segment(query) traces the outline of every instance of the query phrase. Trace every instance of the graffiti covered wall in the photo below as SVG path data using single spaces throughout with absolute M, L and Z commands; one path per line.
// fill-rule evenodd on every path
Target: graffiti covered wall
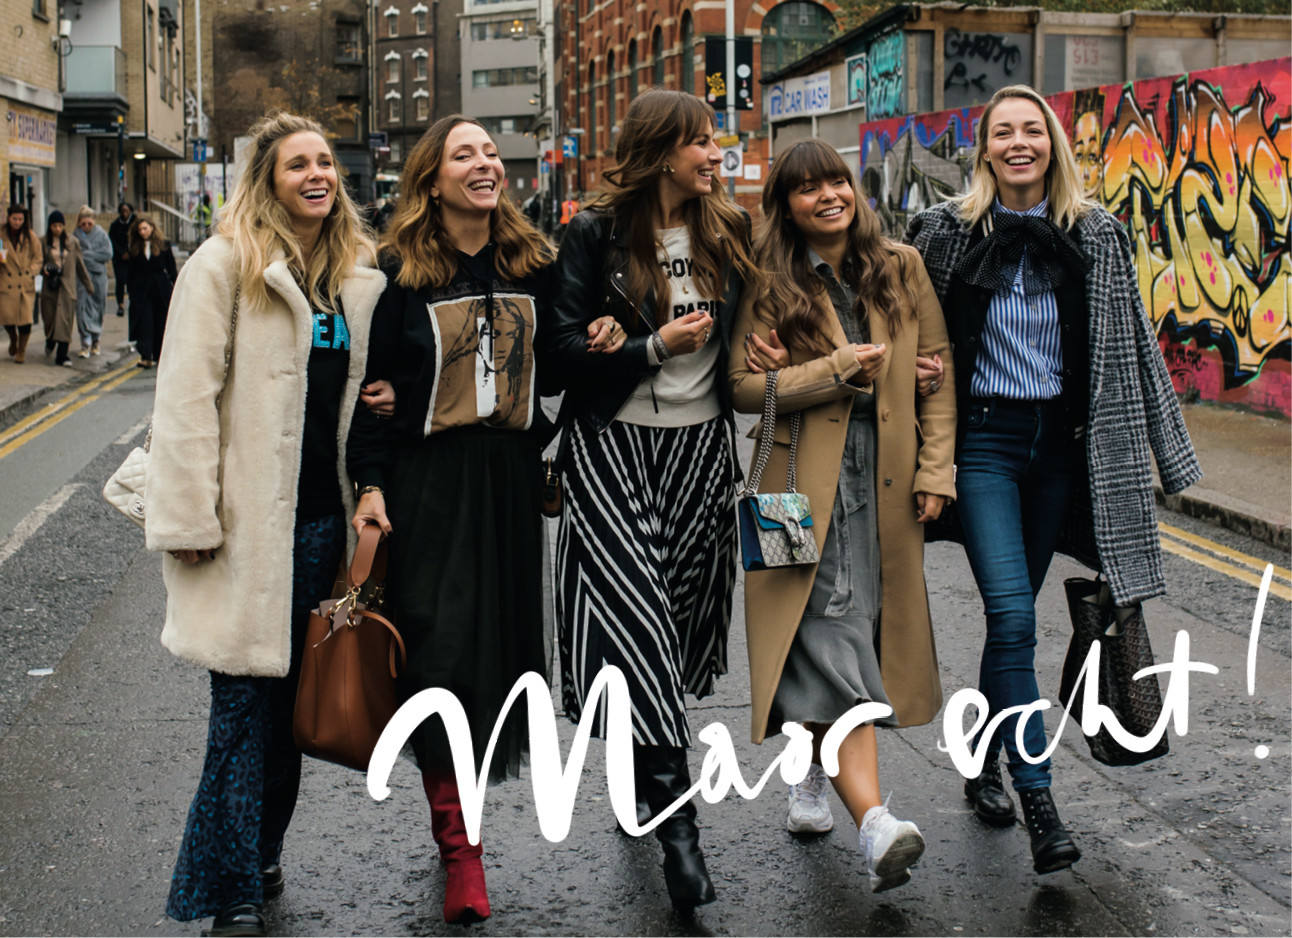
M 1129 226 L 1140 289 L 1178 391 L 1196 393 L 1204 400 L 1246 405 L 1258 411 L 1292 417 L 1292 331 L 1289 326 L 1292 262 L 1289 252 L 1292 198 L 1288 172 L 1292 151 L 1292 59 L 1282 59 L 1051 95 L 1047 98 L 1069 134 L 1080 169 L 1091 195 Z M 869 122 L 860 126 L 862 185 L 889 233 L 899 236 L 909 216 L 965 188 L 974 132 L 981 106 Z

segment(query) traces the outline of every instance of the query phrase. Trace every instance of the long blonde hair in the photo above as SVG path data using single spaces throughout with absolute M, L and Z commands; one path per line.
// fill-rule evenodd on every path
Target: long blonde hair
M 656 325 L 670 321 L 667 284 L 657 259 L 655 225 L 659 180 L 665 162 L 675 147 L 706 132 L 715 122 L 713 109 L 694 95 L 654 87 L 633 99 L 621 124 L 613 166 L 603 172 L 602 192 L 591 204 L 627 224 L 629 255 L 627 295 L 638 304 L 650 296 L 656 300 Z M 752 287 L 762 280 L 752 258 L 745 219 L 715 176 L 710 192 L 684 202 L 682 210 L 689 230 L 696 283 L 712 297 L 721 298 L 724 288 L 722 269 L 733 265 Z M 629 330 L 640 331 L 644 325 L 636 320 L 624 324 Z
M 985 107 L 977 126 L 974 149 L 971 156 L 972 174 L 968 192 L 950 200 L 964 223 L 972 225 L 989 212 L 998 194 L 997 180 L 988 159 L 988 134 L 991 113 L 1000 102 L 1011 98 L 1025 99 L 1036 105 L 1043 115 L 1051 146 L 1051 158 L 1046 174 L 1046 193 L 1048 197 L 1048 215 L 1060 228 L 1067 230 L 1095 204 L 1084 197 L 1079 173 L 1068 136 L 1063 130 L 1055 113 L 1042 96 L 1029 86 L 1020 84 L 1004 87 L 996 92 Z
M 381 243 L 382 255 L 399 259 L 400 268 L 395 281 L 411 290 L 426 286 L 440 287 L 449 283 L 458 269 L 457 248 L 445 227 L 438 203 L 430 194 L 443 161 L 448 136 L 456 126 L 466 123 L 485 129 L 479 122 L 455 113 L 436 121 L 412 149 L 405 164 L 399 201 Z M 496 245 L 495 266 L 503 280 L 514 281 L 532 274 L 555 258 L 550 244 L 503 193 L 492 211 L 490 220 L 491 236 Z
M 800 347 L 821 356 L 833 351 L 830 323 L 832 318 L 814 298 L 820 279 L 809 263 L 807 240 L 793 219 L 789 204 L 790 195 L 806 181 L 846 180 L 854 195 L 855 213 L 847 234 L 848 281 L 856 296 L 857 321 L 865 322 L 872 311 L 884 317 L 891 335 L 901 332 L 903 299 L 914 309 L 917 302 L 911 286 L 914 280 L 895 244 L 882 235 L 879 221 L 856 186 L 852 173 L 834 148 L 818 139 L 806 139 L 781 152 L 774 161 L 762 193 L 763 222 L 755 239 L 755 260 L 768 274 L 766 289 L 755 299 L 755 313 L 775 328 L 786 347 Z
M 303 291 L 312 305 L 326 312 L 338 312 L 341 287 L 355 266 L 375 259 L 375 247 L 340 176 L 340 166 L 321 126 L 312 119 L 273 109 L 250 128 L 251 141 L 247 149 L 247 163 L 218 222 L 218 232 L 231 240 L 237 261 L 243 299 L 256 305 L 269 302 L 263 271 L 281 255 L 302 284 Z M 274 173 L 281 142 L 296 133 L 313 133 L 325 140 L 339 176 L 333 207 L 323 222 L 321 234 L 307 264 L 301 246 L 285 207 L 277 200 L 274 190 Z

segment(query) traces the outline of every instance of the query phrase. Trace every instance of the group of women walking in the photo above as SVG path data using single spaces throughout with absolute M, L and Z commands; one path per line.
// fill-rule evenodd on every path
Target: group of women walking
M 87 359 L 101 354 L 100 338 L 107 297 L 107 271 L 110 260 L 116 265 L 116 277 L 129 279 L 131 292 L 131 340 L 137 342 L 141 367 L 153 367 L 158 356 L 177 268 L 172 249 L 148 215 L 133 216 L 124 258 L 116 264 L 112 242 L 96 221 L 96 212 L 86 205 L 79 210 L 74 228 L 69 231 L 65 214 L 57 209 L 49 214 L 43 239 L 32 228 L 27 207 L 11 204 L 0 237 L 0 324 L 4 325 L 9 337 L 9 358 L 23 365 L 36 316 L 43 320 L 46 358 L 53 356 L 55 365 L 70 364 L 70 349 L 75 329 L 82 343 L 76 356 Z
M 1036 698 L 1034 600 L 1069 513 L 1122 604 L 1163 592 L 1152 505 L 1150 447 L 1171 492 L 1200 474 L 1136 287 L 1125 230 L 1079 192 L 1070 148 L 1047 104 L 1026 86 L 998 91 L 980 119 L 972 190 L 913 219 L 905 246 L 886 239 L 841 157 L 823 142 L 804 140 L 777 156 L 764 191 L 758 233 L 720 185 L 713 111 L 694 95 L 651 89 L 629 105 L 599 199 L 570 222 L 558 256 L 504 196 L 504 167 L 485 128 L 462 115 L 438 120 L 408 156 L 399 207 L 379 246 L 368 240 L 318 124 L 276 112 L 251 129 L 248 164 L 217 229 L 180 273 L 158 383 L 147 506 L 147 546 L 161 552 L 169 597 L 163 644 L 212 672 L 207 760 L 186 826 L 166 911 L 180 921 L 213 916 L 210 935 L 263 934 L 263 902 L 283 889 L 282 846 L 298 791 L 301 757 L 290 741 L 291 710 L 309 606 L 326 595 L 346 550 L 347 525 L 378 524 L 389 538 L 388 598 L 408 651 L 400 693 L 441 686 L 455 692 L 470 720 L 478 771 L 497 781 L 517 774 L 527 747 L 523 717 L 505 721 L 490 765 L 480 764 L 506 694 L 524 672 L 547 673 L 552 627 L 557 630 L 564 711 L 579 720 L 600 669 L 614 664 L 629 686 L 639 821 L 658 817 L 665 889 L 682 913 L 716 899 L 690 800 L 688 695 L 706 696 L 726 669 L 736 563 L 734 412 L 763 413 L 769 392 L 777 405 L 763 489 L 778 492 L 795 456 L 799 487 L 812 504 L 819 562 L 748 573 L 745 582 L 754 741 L 801 722 L 814 737 L 814 766 L 789 792 L 788 829 L 822 832 L 834 826 L 824 789 L 831 782 L 852 818 L 873 890 L 902 885 L 926 846 L 916 823 L 892 815 L 881 793 L 875 723 L 840 729 L 837 773 L 827 777 L 819 749 L 833 726 L 860 702 L 888 704 L 887 726 L 930 722 L 943 701 L 923 570 L 924 529 L 953 502 L 987 615 L 980 683 L 992 713 Z M 444 725 L 431 719 L 411 739 L 445 873 L 445 921 L 468 923 L 491 915 L 479 843 L 468 840 Z M 1049 766 L 1025 761 L 1006 720 L 965 792 L 978 816 L 997 825 L 1015 820 L 997 761 L 1002 739 L 1039 873 L 1068 867 L 1080 856 L 1051 798 Z M 555 623 L 545 605 L 541 451 L 557 431 L 539 399 L 563 391 L 558 455 L 564 495 L 556 552 Z M 1039 716 L 1024 732 L 1029 752 L 1045 748 Z

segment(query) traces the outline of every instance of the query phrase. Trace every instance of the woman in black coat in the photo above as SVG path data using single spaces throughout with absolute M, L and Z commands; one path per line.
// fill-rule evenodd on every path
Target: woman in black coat
M 128 289 L 131 300 L 130 307 L 131 329 L 140 358 L 137 367 L 150 368 L 154 366 L 159 358 L 172 289 L 177 275 L 177 268 L 172 249 L 149 216 L 140 213 L 131 229 L 128 268 Z

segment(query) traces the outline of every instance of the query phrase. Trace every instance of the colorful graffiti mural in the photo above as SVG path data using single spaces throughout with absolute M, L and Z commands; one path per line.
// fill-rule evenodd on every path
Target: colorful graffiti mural
M 1178 390 L 1212 401 L 1243 404 L 1259 411 L 1292 417 L 1292 329 L 1289 323 L 1292 270 L 1289 243 L 1292 209 L 1289 162 L 1292 157 L 1292 59 L 1282 59 L 1058 94 L 1047 98 L 1069 134 L 1087 192 L 1128 225 L 1141 292 Z M 981 106 L 874 121 L 860 126 L 862 184 L 888 231 L 897 236 L 913 213 L 965 189 L 974 130 Z

